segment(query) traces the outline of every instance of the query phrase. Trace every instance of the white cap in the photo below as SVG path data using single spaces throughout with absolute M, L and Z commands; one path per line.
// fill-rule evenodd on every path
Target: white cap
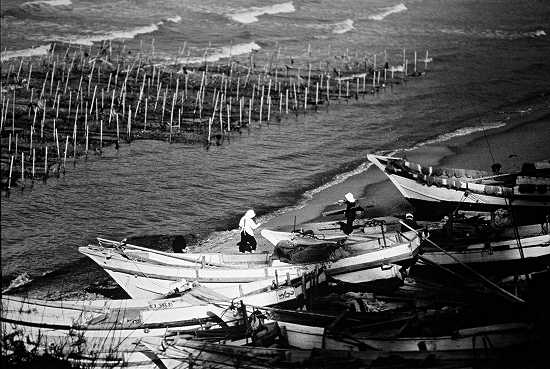
M 348 192 L 345 196 L 346 200 L 350 202 L 355 202 L 355 199 L 352 193 Z
M 414 217 L 412 213 L 407 213 L 405 217 L 407 219 L 413 219 Z
M 252 219 L 256 215 L 254 211 L 255 210 L 250 209 L 245 213 L 244 217 L 248 219 Z

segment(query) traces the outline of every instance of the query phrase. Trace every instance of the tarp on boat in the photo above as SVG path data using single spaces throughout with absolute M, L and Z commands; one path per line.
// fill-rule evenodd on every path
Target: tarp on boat
M 284 262 L 301 264 L 308 263 L 315 263 L 329 260 L 333 257 L 336 250 L 340 249 L 343 243 L 339 241 L 332 241 L 319 239 L 312 237 L 303 236 L 299 237 L 295 237 L 290 240 L 282 240 L 278 242 L 274 249 L 273 256 Z

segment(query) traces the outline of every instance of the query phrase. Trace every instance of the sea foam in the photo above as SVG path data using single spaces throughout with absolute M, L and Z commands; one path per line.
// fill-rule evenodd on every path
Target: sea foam
M 407 7 L 402 3 L 401 3 L 394 6 L 381 9 L 381 11 L 368 17 L 369 19 L 374 20 L 382 20 L 391 14 L 400 12 L 408 10 L 407 9 Z
M 178 23 L 181 22 L 182 19 L 181 16 L 177 15 L 175 16 L 166 18 L 165 20 L 168 22 L 174 23 Z
M 353 23 L 354 24 L 353 20 L 349 19 L 347 19 L 343 21 L 338 23 L 334 23 L 332 32 L 336 34 L 343 34 L 354 29 Z
M 16 288 L 27 284 L 31 282 L 32 282 L 32 280 L 27 272 L 23 272 L 11 281 L 10 285 L 5 289 L 1 292 L 4 293 L 8 292 Z
M 245 43 L 229 46 L 225 46 L 215 49 L 213 53 L 207 53 L 206 58 L 204 56 L 196 57 L 192 57 L 184 59 L 187 63 L 192 64 L 201 63 L 205 61 L 210 62 L 214 62 L 227 57 L 250 53 L 252 51 L 262 49 L 259 45 L 254 42 L 249 43 Z
M 500 128 L 506 126 L 506 123 L 502 121 L 486 124 L 481 126 L 463 127 L 451 132 L 445 133 L 440 135 L 435 138 L 424 141 L 405 151 L 412 150 L 426 145 L 433 144 L 441 143 L 452 139 L 457 137 L 466 136 L 477 132 Z
M 290 13 L 296 10 L 292 2 L 287 2 L 283 3 L 267 6 L 263 7 L 254 7 L 246 9 L 241 10 L 233 13 L 226 14 L 227 16 L 235 21 L 240 23 L 247 24 L 253 23 L 258 21 L 258 16 L 266 14 Z
M 50 49 L 51 43 L 46 45 L 42 45 L 34 48 L 30 48 L 18 50 L 3 51 L 0 55 L 0 60 L 5 61 L 13 58 L 22 57 L 29 57 L 47 55 Z
M 21 4 L 22 7 L 28 6 L 32 7 L 47 6 L 53 7 L 58 6 L 67 6 L 72 5 L 72 1 L 70 0 L 41 0 L 39 1 L 32 1 Z
M 62 37 L 56 38 L 51 41 L 69 42 L 73 44 L 77 44 L 81 45 L 90 46 L 95 42 L 110 40 L 121 39 L 131 39 L 141 34 L 146 34 L 154 32 L 158 30 L 160 25 L 165 23 L 161 21 L 150 25 L 137 27 L 132 29 L 126 30 L 120 30 L 103 33 L 98 33 L 87 35 L 67 37 Z

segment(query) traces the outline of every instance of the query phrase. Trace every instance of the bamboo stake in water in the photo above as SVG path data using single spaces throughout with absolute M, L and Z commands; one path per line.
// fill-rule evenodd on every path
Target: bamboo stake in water
M 67 134 L 66 138 L 66 142 L 64 155 L 63 166 L 63 174 L 65 174 L 66 170 L 66 162 L 68 146 L 69 141 L 69 137 Z
M 11 182 L 13 169 L 14 155 L 11 155 L 10 166 L 8 181 L 8 192 L 11 188 Z
M 44 163 L 44 174 L 43 181 L 45 182 L 47 181 L 48 173 L 48 147 L 46 144 L 45 148 Z
M 120 141 L 119 126 L 119 122 L 118 113 L 116 113 L 116 125 L 117 141 L 117 145 L 116 145 L 118 148 L 118 144 Z
M 131 111 L 131 105 L 129 105 L 128 109 L 128 113 L 127 130 L 127 142 L 131 142 L 131 116 L 132 118 Z
M 32 181 L 34 181 L 35 177 L 35 161 L 36 157 L 35 153 L 35 149 L 33 147 L 32 152 Z
M 21 155 L 21 190 L 23 190 L 25 186 L 25 179 L 24 172 L 25 174 L 24 165 L 24 153 L 22 150 Z

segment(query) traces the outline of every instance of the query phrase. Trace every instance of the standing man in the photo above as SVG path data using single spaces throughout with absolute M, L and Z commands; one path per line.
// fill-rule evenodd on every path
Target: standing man
M 344 214 L 346 219 L 346 223 L 342 224 L 342 230 L 347 236 L 353 232 L 353 223 L 356 218 L 357 211 L 361 211 L 364 212 L 365 210 L 360 206 L 358 204 L 352 193 L 347 193 L 345 196 L 346 209 Z
M 262 223 L 257 223 L 252 219 L 256 216 L 254 210 L 250 209 L 245 214 L 239 221 L 239 225 L 241 233 L 241 239 L 239 243 L 239 251 L 242 253 L 249 252 L 253 253 L 255 249 L 256 251 L 257 242 L 254 236 L 254 229 L 258 228 Z

